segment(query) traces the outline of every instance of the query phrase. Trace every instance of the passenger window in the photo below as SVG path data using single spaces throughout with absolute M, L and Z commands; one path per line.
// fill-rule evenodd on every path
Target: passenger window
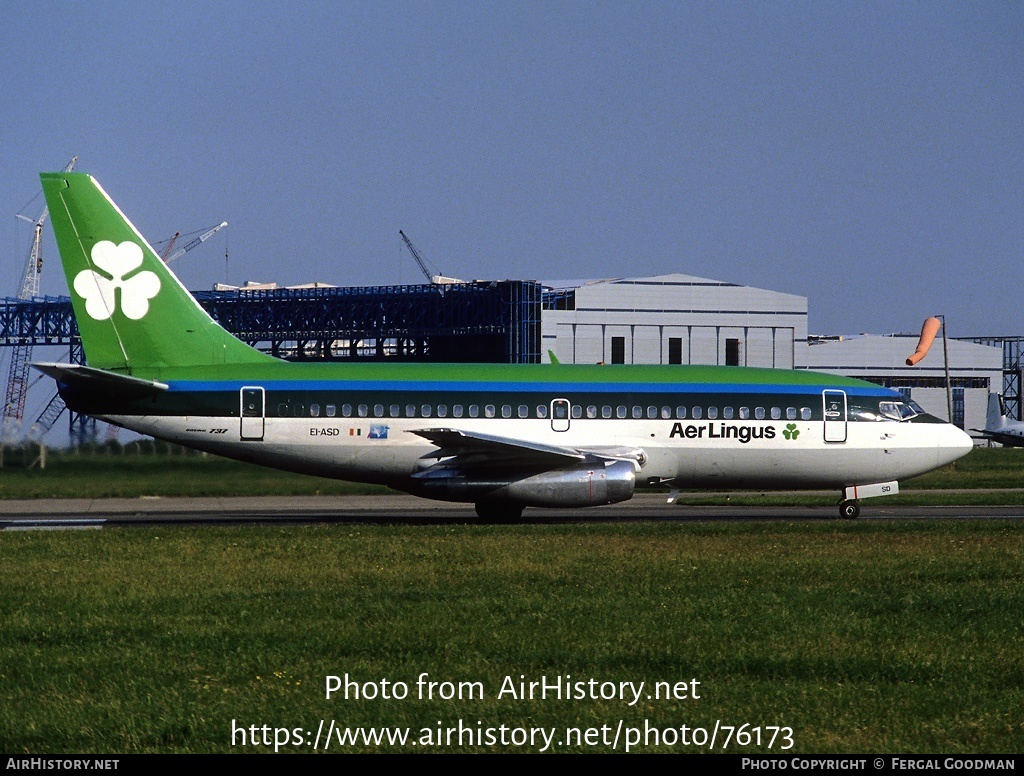
M 529 414 L 529 409 L 527 405 L 519 405 L 517 409 L 518 409 L 518 418 L 527 418 Z
M 489 405 L 485 405 L 484 412 L 486 418 L 491 418 L 495 417 L 495 405 Z
M 326 413 L 327 417 L 335 417 L 336 413 L 336 406 L 333 404 L 327 404 L 326 407 Z
M 349 404 L 344 404 L 342 407 L 342 413 L 343 417 L 351 417 L 352 413 L 352 406 Z
M 320 413 L 320 408 L 319 404 L 314 403 L 310 405 L 310 415 L 313 417 L 319 417 Z
M 622 419 L 627 417 L 627 408 L 623 405 L 618 405 L 616 409 L 616 414 L 617 418 Z
M 686 407 L 680 406 L 676 406 L 676 419 L 685 419 L 687 416 L 687 411 Z
M 670 407 L 664 405 L 661 409 L 661 418 L 666 419 L 671 419 L 672 415 L 672 411 Z
M 787 407 L 786 412 L 786 418 L 789 420 L 795 420 L 797 417 L 797 412 L 796 408 L 792 407 Z
M 647 416 L 650 420 L 658 417 L 658 408 L 654 406 L 647 406 Z
M 632 416 L 635 420 L 643 417 L 643 408 L 639 406 L 634 405 L 632 408 Z
M 391 417 L 399 417 L 401 408 L 400 409 L 400 405 L 394 404 L 389 407 L 390 412 L 389 413 Z
M 374 407 L 374 416 L 379 418 L 383 416 L 384 412 L 384 408 L 382 404 L 376 404 Z
M 707 417 L 710 419 L 717 419 L 718 415 L 718 408 L 715 406 L 710 406 L 707 411 Z
M 701 419 L 703 415 L 702 408 L 698 406 L 694 406 L 691 413 L 693 419 Z
M 604 405 L 601 410 L 601 414 L 602 418 L 608 419 L 612 417 L 612 408 L 608 405 Z
M 432 409 L 431 405 L 425 404 L 420 407 L 423 418 L 427 418 L 431 417 L 432 413 Z
M 811 408 L 804 407 L 800 409 L 800 415 L 802 420 L 808 421 L 812 419 L 812 412 Z
M 536 413 L 537 417 L 542 419 L 547 417 L 548 410 L 546 405 L 538 405 L 536 408 Z
M 782 415 L 781 408 L 777 407 L 771 407 L 771 418 L 775 420 L 781 419 Z
M 598 414 L 597 407 L 594 405 L 588 405 L 586 412 L 587 418 L 593 419 L 597 418 Z
M 360 404 L 357 409 L 357 413 L 359 417 L 366 417 L 368 414 L 368 406 L 365 404 Z
M 755 407 L 755 418 L 759 420 L 765 419 L 766 413 L 765 408 L 761 407 Z
M 512 409 L 510 405 L 502 405 L 501 410 L 501 414 L 502 418 L 512 418 Z
M 448 409 L 447 405 L 442 405 L 437 406 L 437 416 L 441 418 L 447 417 L 448 413 Z
M 734 408 L 730 406 L 723 408 L 723 417 L 726 419 L 733 419 L 734 415 Z
M 459 418 L 463 417 L 463 407 L 461 404 L 453 405 L 453 417 Z
M 479 416 L 479 409 L 478 405 L 473 404 L 469 406 L 469 415 L 471 418 L 475 418 Z
M 409 404 L 406 407 L 406 417 L 416 417 L 416 409 L 415 405 Z
M 571 414 L 572 418 L 577 419 L 581 418 L 583 413 L 582 405 L 573 404 L 571 410 Z
M 278 408 L 278 417 L 285 417 L 289 414 L 288 410 L 289 410 L 287 403 L 279 403 Z

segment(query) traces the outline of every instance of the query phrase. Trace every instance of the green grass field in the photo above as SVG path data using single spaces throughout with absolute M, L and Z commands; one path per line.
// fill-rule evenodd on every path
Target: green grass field
M 0 597 L 0 750 L 11 753 L 268 751 L 273 746 L 231 747 L 231 725 L 309 730 L 313 738 L 322 719 L 346 726 L 404 726 L 415 736 L 463 722 L 472 727 L 544 727 L 564 742 L 566 728 L 708 728 L 715 725 L 761 727 L 763 743 L 726 751 L 783 751 L 785 733 L 768 749 L 769 726 L 792 728 L 792 752 L 1024 752 L 1024 628 L 1024 533 L 1018 523 L 989 521 L 835 523 L 757 523 L 419 527 L 391 526 L 149 528 L 3 533 L 4 596 Z M 506 676 L 531 680 L 562 675 L 603 682 L 699 682 L 700 699 L 674 700 L 520 700 L 496 697 Z M 411 697 L 402 701 L 325 699 L 326 676 L 346 674 L 360 682 L 407 682 Z M 425 701 L 414 697 L 416 677 L 425 672 L 435 681 L 480 682 L 484 698 Z M 536 746 L 346 746 L 347 751 L 537 751 Z M 707 751 L 676 742 L 673 746 L 634 745 L 634 751 Z M 610 744 L 551 746 L 558 751 L 610 751 Z M 282 751 L 311 751 L 306 743 L 282 746 Z
M 856 753 L 996 753 L 1024 751 L 1024 569 L 1024 527 L 1016 521 L 834 521 L 648 524 L 115 528 L 92 531 L 8 531 L 0 534 L 0 623 L 0 750 L 10 753 L 272 751 L 274 745 L 251 745 L 251 734 L 286 737 L 282 752 L 308 752 L 320 726 L 409 728 L 405 745 L 331 742 L 329 751 L 539 751 L 545 743 L 436 742 L 460 723 L 471 731 L 542 729 L 552 736 L 546 751 L 611 751 L 632 740 L 632 751 L 709 751 L 696 731 L 718 728 L 716 752 L 732 728 L 727 752 Z M 0 472 L 0 494 L 9 497 L 350 493 L 351 486 L 196 456 L 55 455 L 44 472 L 8 464 Z M 1024 450 L 976 451 L 957 464 L 913 483 L 924 494 L 971 487 L 1016 488 L 1024 467 Z M 646 683 L 635 706 L 615 699 L 520 699 L 498 695 L 506 677 L 536 681 L 568 675 L 575 681 Z M 359 683 L 406 682 L 410 697 L 401 700 L 325 698 L 325 677 L 348 675 Z M 422 674 L 481 690 L 483 697 L 418 699 L 415 680 Z M 698 687 L 699 699 L 646 698 L 656 681 Z M 655 745 L 650 729 L 671 737 Z
M 175 454 L 137 455 L 121 452 L 116 447 L 113 452 L 92 452 L 81 454 L 63 451 L 49 452 L 45 469 L 21 465 L 35 456 L 7 456 L 14 461 L 0 470 L 0 499 L 63 498 L 125 498 L 145 496 L 264 496 L 366 494 L 388 492 L 385 488 L 286 472 L 179 449 Z

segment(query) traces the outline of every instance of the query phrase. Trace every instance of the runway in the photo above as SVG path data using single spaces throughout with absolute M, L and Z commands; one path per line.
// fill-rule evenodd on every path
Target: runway
M 421 524 L 426 525 L 484 523 L 474 513 L 472 505 L 430 501 L 403 495 L 369 496 L 242 497 L 212 498 L 50 499 L 0 501 L 0 530 L 96 528 L 115 526 L 251 524 Z M 839 520 L 837 506 L 701 506 L 667 503 L 665 494 L 643 493 L 624 503 L 586 509 L 527 509 L 521 521 L 525 524 L 588 523 L 615 521 L 639 521 L 798 520 Z M 1024 506 L 891 506 L 879 501 L 865 500 L 859 520 L 900 519 L 1024 519 Z

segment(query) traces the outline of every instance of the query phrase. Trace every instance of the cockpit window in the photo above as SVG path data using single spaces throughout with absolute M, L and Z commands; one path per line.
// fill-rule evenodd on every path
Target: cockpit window
M 904 401 L 887 401 L 879 402 L 878 409 L 881 419 L 886 419 L 898 421 L 904 421 L 925 413 L 923 410 L 915 401 L 909 399 Z

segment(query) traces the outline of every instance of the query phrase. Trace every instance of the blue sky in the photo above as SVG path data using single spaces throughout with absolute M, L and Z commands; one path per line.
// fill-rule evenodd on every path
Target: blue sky
M 0 211 L 0 293 L 15 294 L 31 230 L 12 217 L 38 190 L 38 171 L 60 168 L 74 153 L 152 242 L 228 220 L 229 228 L 173 265 L 189 287 L 207 288 L 217 281 L 327 282 L 348 285 L 420 282 L 421 276 L 397 235 L 403 228 L 432 265 L 460 278 L 584 278 L 680 272 L 806 295 L 812 333 L 912 332 L 928 314 L 945 313 L 952 335 L 1024 334 L 1020 282 L 1024 243 L 1024 4 L 1013 2 L 476 2 L 110 3 L 40 2 L 5 15 L 1 31 Z M 53 261 L 44 274 L 44 292 L 67 293 Z

